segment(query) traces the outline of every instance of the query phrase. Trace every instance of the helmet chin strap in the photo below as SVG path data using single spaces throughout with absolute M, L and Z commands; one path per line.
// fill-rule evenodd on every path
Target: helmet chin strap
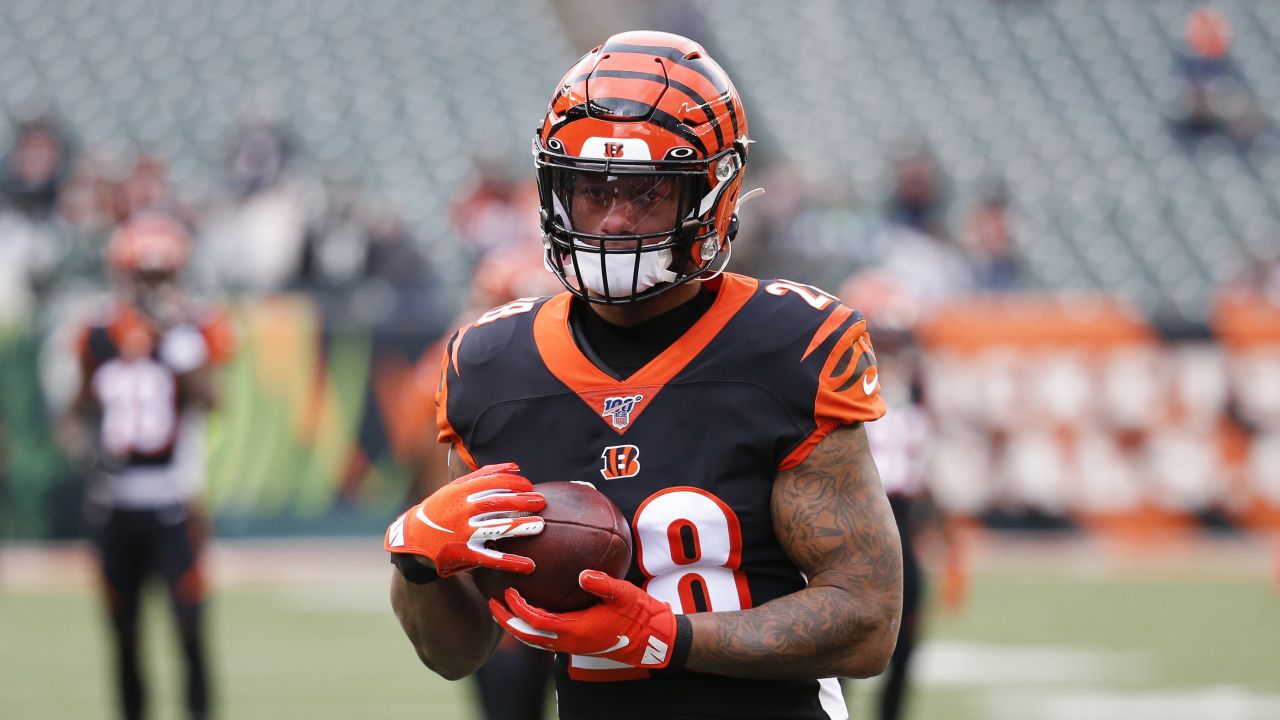
M 714 279 L 724 272 L 730 262 L 733 245 L 731 241 L 725 244 L 725 250 L 718 252 L 714 257 L 714 261 L 718 262 L 718 266 L 713 269 L 708 269 L 705 275 L 699 279 L 704 281 Z
M 738 212 L 748 199 L 765 194 L 764 188 L 755 188 L 739 197 L 735 205 L 734 212 L 727 233 L 727 237 L 724 250 L 719 250 L 719 243 L 718 236 L 714 235 L 705 239 L 701 251 L 704 260 L 713 260 L 718 261 L 718 266 L 705 272 L 709 273 L 701 279 L 709 280 L 719 276 L 729 264 L 732 255 L 733 241 L 736 236 L 738 227 Z M 708 252 L 709 246 L 715 250 Z

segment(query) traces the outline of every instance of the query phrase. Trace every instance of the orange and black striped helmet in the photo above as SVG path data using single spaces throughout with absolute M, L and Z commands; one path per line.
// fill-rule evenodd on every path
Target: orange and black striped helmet
M 125 273 L 177 273 L 184 268 L 191 254 L 191 237 L 179 221 L 159 213 L 144 213 L 130 219 L 115 230 L 107 244 L 107 259 L 116 270 Z
M 546 263 L 572 293 L 595 303 L 616 304 L 646 299 L 687 281 L 721 271 L 728 261 L 730 244 L 736 232 L 736 212 L 747 154 L 747 121 L 739 95 L 725 72 L 695 41 L 676 35 L 645 30 L 614 35 L 581 58 L 560 81 L 533 144 L 538 179 Z

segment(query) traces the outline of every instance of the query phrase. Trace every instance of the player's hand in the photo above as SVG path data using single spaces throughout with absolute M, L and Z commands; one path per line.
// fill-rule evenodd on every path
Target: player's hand
M 535 565 L 530 558 L 500 552 L 486 547 L 484 543 L 504 538 L 535 535 L 543 531 L 544 522 L 541 517 L 529 515 L 545 508 L 545 497 L 533 491 L 531 481 L 518 474 L 519 467 L 512 463 L 485 466 L 442 487 L 403 514 L 389 526 L 384 542 L 387 552 L 419 555 L 432 560 L 438 574 L 443 577 L 478 566 L 526 574 L 533 572 Z
M 490 611 L 504 629 L 526 644 L 549 651 L 600 657 L 638 667 L 653 669 L 667 667 L 676 635 L 676 619 L 671 607 L 632 584 L 595 570 L 585 570 L 580 574 L 579 585 L 602 601 L 584 610 L 555 614 L 529 605 L 513 587 L 506 590 L 505 603 L 490 599 Z

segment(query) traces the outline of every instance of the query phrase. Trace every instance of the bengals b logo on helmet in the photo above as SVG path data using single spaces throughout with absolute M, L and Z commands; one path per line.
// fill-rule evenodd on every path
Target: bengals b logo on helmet
M 637 446 L 633 445 L 608 446 L 602 453 L 603 465 L 600 471 L 604 479 L 609 480 L 630 478 L 638 475 L 640 467 L 638 460 L 639 451 Z

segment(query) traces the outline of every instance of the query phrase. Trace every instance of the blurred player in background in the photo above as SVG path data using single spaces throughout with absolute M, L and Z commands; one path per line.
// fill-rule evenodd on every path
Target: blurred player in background
M 504 630 L 526 643 L 555 653 L 560 718 L 847 718 L 837 676 L 871 677 L 889 662 L 901 610 L 901 554 L 894 521 L 861 425 L 884 414 L 878 374 L 864 319 L 828 293 L 800 283 L 727 274 L 749 141 L 742 102 L 723 70 L 693 40 L 659 32 L 618 34 L 582 57 L 559 84 L 534 142 L 546 263 L 568 291 L 548 298 L 524 298 L 489 311 L 453 335 L 445 350 L 438 392 L 440 439 L 451 444 L 451 481 L 390 525 L 384 543 L 399 571 L 393 576 L 392 606 L 423 663 L 447 679 L 472 675 L 492 654 Z M 625 581 L 587 570 L 578 582 L 601 601 L 586 610 L 558 615 L 530 606 L 514 590 L 486 604 L 465 570 L 479 566 L 528 573 L 533 561 L 489 549 L 484 541 L 541 533 L 544 498 L 532 490 L 531 480 L 592 480 L 632 521 L 637 550 Z
M 79 335 L 81 388 L 63 436 L 74 446 L 92 447 L 94 464 L 87 494 L 87 512 L 98 552 L 117 657 L 117 684 L 122 718 L 130 720 L 146 717 L 146 692 L 140 666 L 139 608 L 144 584 L 153 573 L 164 580 L 174 612 L 185 665 L 187 716 L 193 720 L 209 717 L 210 698 L 202 618 L 206 589 L 201 557 L 208 530 L 197 505 L 201 491 L 204 459 L 202 417 L 215 403 L 212 367 L 229 356 L 233 338 L 226 318 L 189 300 L 180 287 L 179 277 L 191 253 L 191 239 L 181 224 L 164 215 L 142 214 L 118 227 L 106 250 L 118 296 Z
M 878 422 L 867 425 L 868 440 L 899 531 L 903 553 L 903 612 L 896 645 L 880 691 L 876 716 L 882 720 L 904 718 L 910 663 L 922 625 L 925 576 L 918 540 L 924 530 L 936 530 L 947 551 L 941 598 L 951 608 L 964 601 L 964 577 L 951 528 L 932 500 L 928 485 L 929 466 L 936 435 L 934 418 L 925 403 L 920 352 L 913 333 L 920 305 L 890 274 L 872 269 L 855 275 L 841 287 L 840 297 L 851 306 L 861 308 L 877 320 L 875 337 L 877 366 L 888 371 L 880 389 L 893 410 Z

